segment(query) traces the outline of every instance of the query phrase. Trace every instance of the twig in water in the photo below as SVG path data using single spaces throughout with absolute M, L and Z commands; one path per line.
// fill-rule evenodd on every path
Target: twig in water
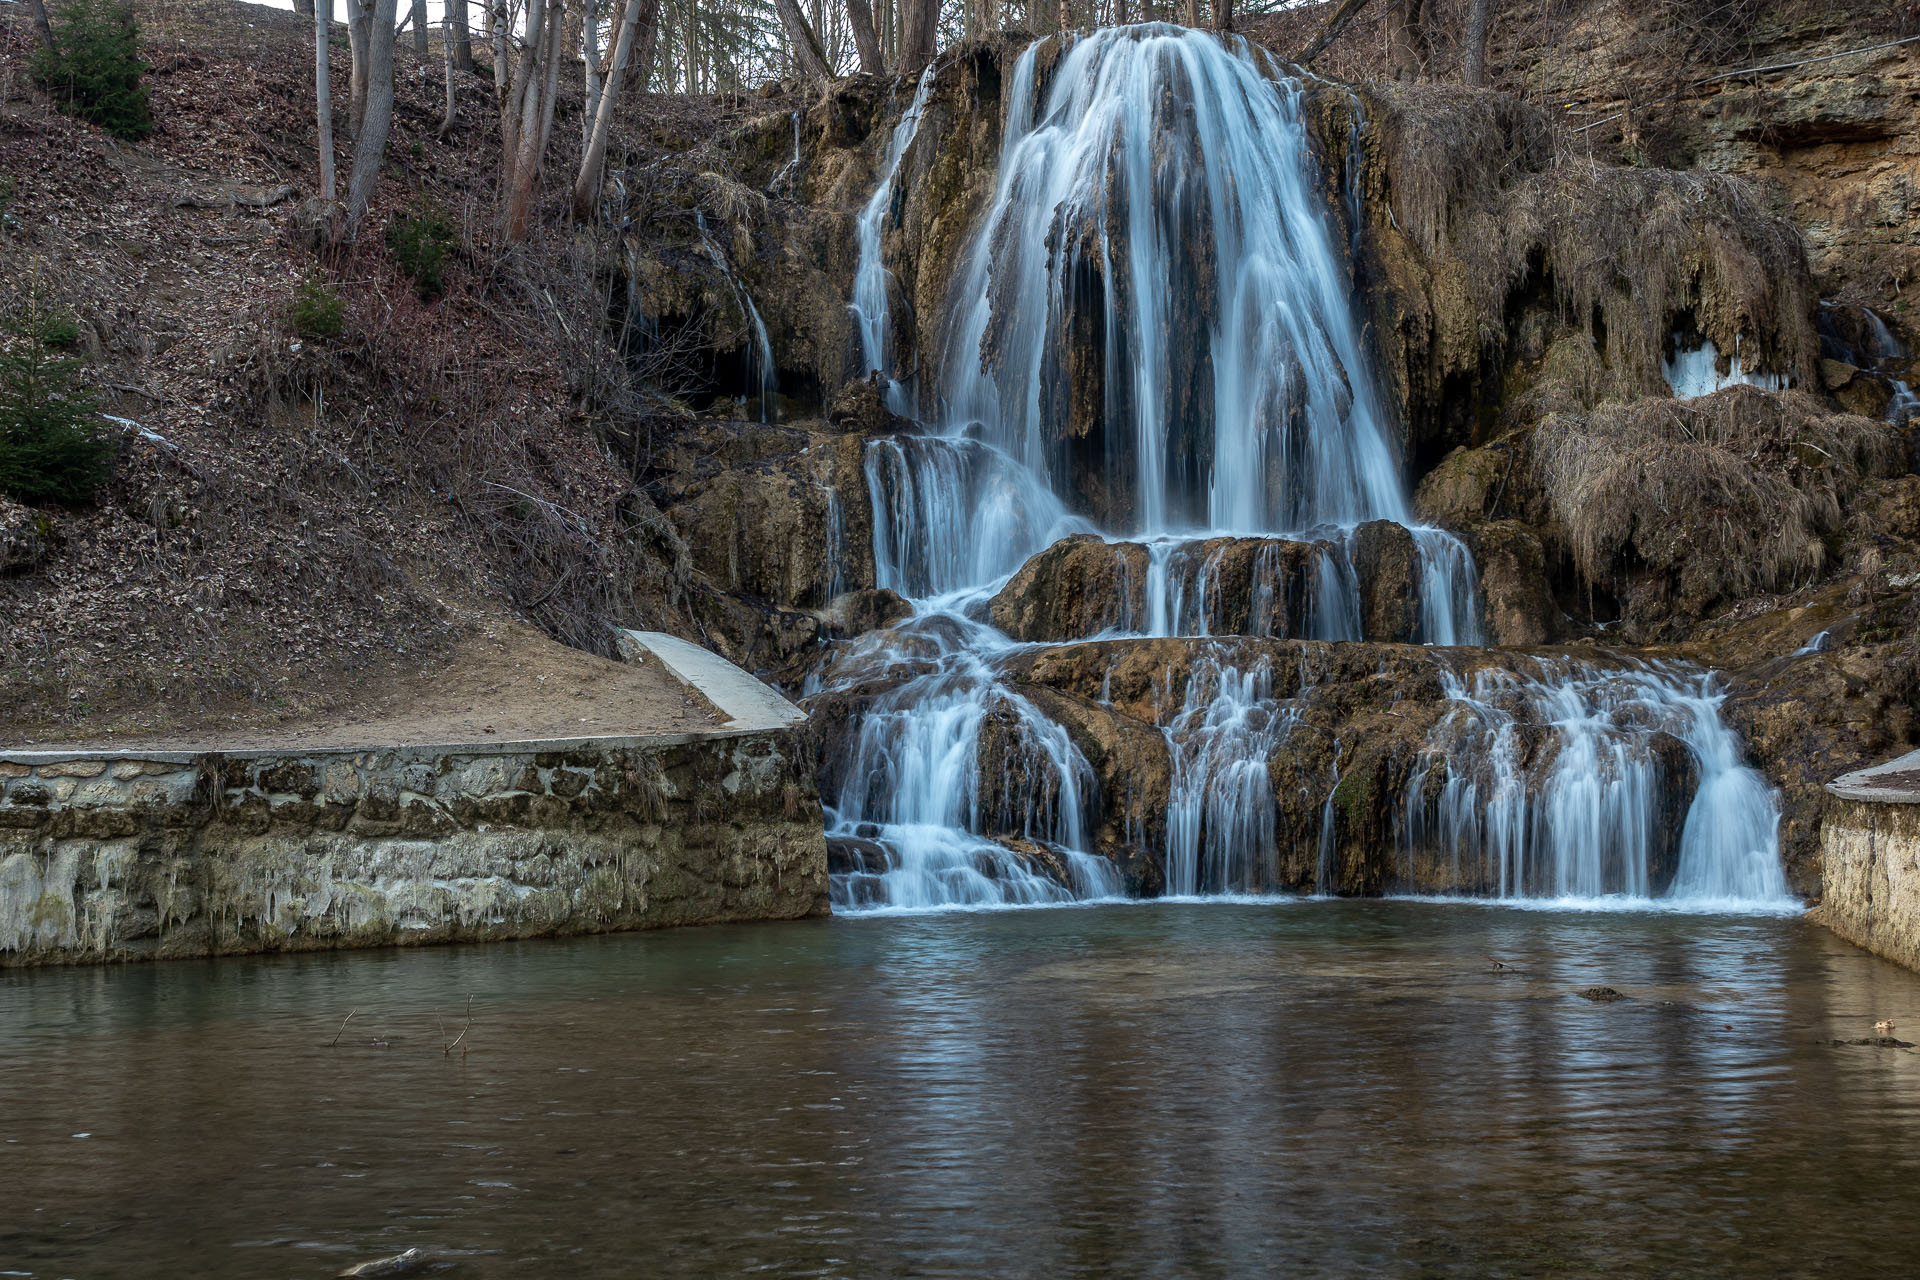
M 349 1012 L 343 1020 L 333 1039 L 330 1043 L 330 1048 L 337 1046 L 337 1043 L 347 1024 L 357 1012 L 357 1007 Z
M 465 1038 L 471 1026 L 472 1021 L 471 1010 L 473 997 L 470 993 L 467 1005 L 466 1022 L 460 1034 L 454 1041 L 443 1048 L 443 1056 L 450 1055 L 453 1048 L 458 1047 Z M 464 1058 L 468 1050 L 462 1049 Z

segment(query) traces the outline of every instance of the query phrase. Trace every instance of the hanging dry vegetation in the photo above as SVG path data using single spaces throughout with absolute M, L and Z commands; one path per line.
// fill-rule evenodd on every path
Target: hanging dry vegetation
M 1663 615 L 1680 621 L 1699 620 L 1720 604 L 1759 593 L 1788 591 L 1810 582 L 1828 567 L 1831 539 L 1840 531 L 1845 511 L 1868 481 L 1902 470 L 1902 443 L 1894 427 L 1867 418 L 1831 413 L 1804 392 L 1772 393 L 1738 385 L 1699 400 L 1643 399 L 1631 403 L 1609 402 L 1585 414 L 1552 414 L 1538 427 L 1531 441 L 1531 473 L 1557 534 L 1585 580 L 1622 596 L 1630 622 L 1645 623 Z

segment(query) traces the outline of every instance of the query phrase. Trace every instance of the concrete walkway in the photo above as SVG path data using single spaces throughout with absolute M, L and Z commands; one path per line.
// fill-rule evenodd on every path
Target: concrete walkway
M 1890 761 L 1843 775 L 1828 785 L 1827 790 L 1839 798 L 1874 803 L 1903 804 L 1920 803 L 1920 751 L 1916 751 Z
M 806 721 L 807 714 L 749 673 L 707 649 L 670 634 L 621 629 L 617 638 L 621 656 L 632 663 L 650 656 L 660 661 L 670 674 L 702 696 L 729 719 L 728 730 L 755 731 L 788 728 Z

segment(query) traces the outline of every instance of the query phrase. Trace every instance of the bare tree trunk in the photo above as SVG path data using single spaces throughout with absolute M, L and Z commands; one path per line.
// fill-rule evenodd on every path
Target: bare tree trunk
M 43 0 L 29 0 L 34 25 L 43 44 L 49 53 L 57 53 L 57 46 Z
M 885 74 L 885 62 L 875 28 L 873 11 L 870 0 L 846 0 L 848 20 L 862 72 L 875 75 Z
M 818 37 L 802 12 L 796 0 L 776 0 L 776 9 L 791 46 L 796 68 L 809 79 L 823 80 L 832 79 L 832 71 Z
M 1429 48 L 1426 26 L 1426 0 L 1398 0 L 1388 19 L 1389 44 L 1395 79 L 1419 79 L 1425 73 Z
M 413 40 L 416 56 L 424 62 L 430 55 L 430 50 L 426 0 L 411 0 L 411 19 L 413 26 Z
M 686 91 L 690 96 L 698 93 L 697 67 L 698 69 L 697 42 L 698 32 L 696 14 L 692 6 L 688 6 L 685 20 L 685 38 L 684 42 Z
M 1229 33 L 1233 31 L 1234 17 L 1233 0 L 1213 0 L 1214 15 L 1214 28 L 1221 33 Z
M 1487 82 L 1487 51 L 1491 0 L 1471 0 L 1465 35 L 1464 80 L 1468 86 L 1483 87 Z
M 450 0 L 445 9 L 444 20 L 448 25 L 446 35 L 452 47 L 452 65 L 457 71 L 471 75 L 475 70 L 472 52 L 468 0 Z
M 1189 27 L 1198 27 L 1200 23 L 1199 7 L 1198 0 L 1186 0 L 1185 25 Z
M 346 236 L 350 242 L 357 236 L 359 224 L 368 207 L 378 177 L 391 124 L 394 102 L 394 58 L 396 0 L 373 0 L 367 57 L 367 95 L 361 131 L 357 134 L 347 203 Z
M 1303 65 L 1309 63 L 1334 41 L 1351 21 L 1366 7 L 1370 0 L 1344 0 L 1327 20 L 1314 40 L 1300 56 L 1298 60 Z
M 367 104 L 369 65 L 371 60 L 370 45 L 373 33 L 373 13 L 378 0 L 346 0 L 348 12 L 348 25 L 350 57 L 350 69 L 348 127 L 350 135 L 357 138 L 362 130 Z
M 327 238 L 331 243 L 336 233 L 335 207 L 338 199 L 336 175 L 330 80 L 330 35 L 332 0 L 320 0 L 311 6 L 314 28 L 317 146 L 319 157 L 319 196 L 327 229 Z
M 627 61 L 625 91 L 629 93 L 646 92 L 652 82 L 659 37 L 659 0 L 642 0 L 638 21 L 634 50 Z
M 552 102 L 564 36 L 564 0 L 551 0 L 529 8 L 527 42 L 517 65 L 507 110 L 503 115 L 503 163 L 508 167 L 504 234 L 508 241 L 522 240 L 527 233 L 533 189 L 539 175 L 552 115 Z
M 311 18 L 314 16 L 315 5 L 314 0 L 293 0 L 293 9 L 297 17 Z
M 533 163 L 533 176 L 537 180 L 544 170 L 544 158 L 548 149 L 557 96 L 557 80 L 565 50 L 574 45 L 566 26 L 567 0 L 554 0 L 549 16 L 549 36 L 542 87 L 542 108 Z
M 486 12 L 494 62 L 493 66 L 496 108 L 501 114 L 504 144 L 507 140 L 508 119 L 507 102 L 511 83 L 512 65 L 509 59 L 509 39 L 510 17 L 506 0 L 488 0 Z M 503 156 L 508 153 L 509 149 L 503 149 Z
M 598 27 L 600 18 L 598 0 L 584 0 L 581 41 L 585 92 L 585 99 L 581 120 L 583 155 L 590 144 L 598 113 L 602 92 Z M 611 67 L 608 79 L 618 81 Z
M 906 75 L 917 75 L 933 60 L 936 49 L 939 0 L 901 0 L 901 31 L 898 70 Z
M 643 9 L 658 9 L 648 0 L 627 0 L 620 28 L 616 37 L 612 61 L 593 121 L 573 195 L 573 217 L 579 223 L 590 221 L 600 191 L 606 150 L 617 103 L 617 94 L 625 79 L 626 66 L 635 45 Z
M 443 76 L 445 91 L 445 111 L 437 135 L 444 139 L 452 134 L 457 124 L 458 110 L 455 82 L 456 62 L 456 44 L 450 8 L 443 16 Z

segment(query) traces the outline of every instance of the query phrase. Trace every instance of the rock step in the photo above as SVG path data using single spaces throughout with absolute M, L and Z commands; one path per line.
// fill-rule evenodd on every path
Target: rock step
M 1063 539 L 1031 558 L 988 605 L 992 624 L 1015 639 L 1032 642 L 1060 642 L 1113 633 L 1309 638 L 1358 623 L 1363 639 L 1382 642 L 1413 642 L 1420 621 L 1421 562 L 1412 534 L 1398 523 L 1377 520 L 1356 527 L 1343 545 L 1330 540 L 1223 536 L 1178 543 L 1108 542 L 1089 534 Z M 1358 619 L 1352 618 L 1354 584 L 1358 587 Z

